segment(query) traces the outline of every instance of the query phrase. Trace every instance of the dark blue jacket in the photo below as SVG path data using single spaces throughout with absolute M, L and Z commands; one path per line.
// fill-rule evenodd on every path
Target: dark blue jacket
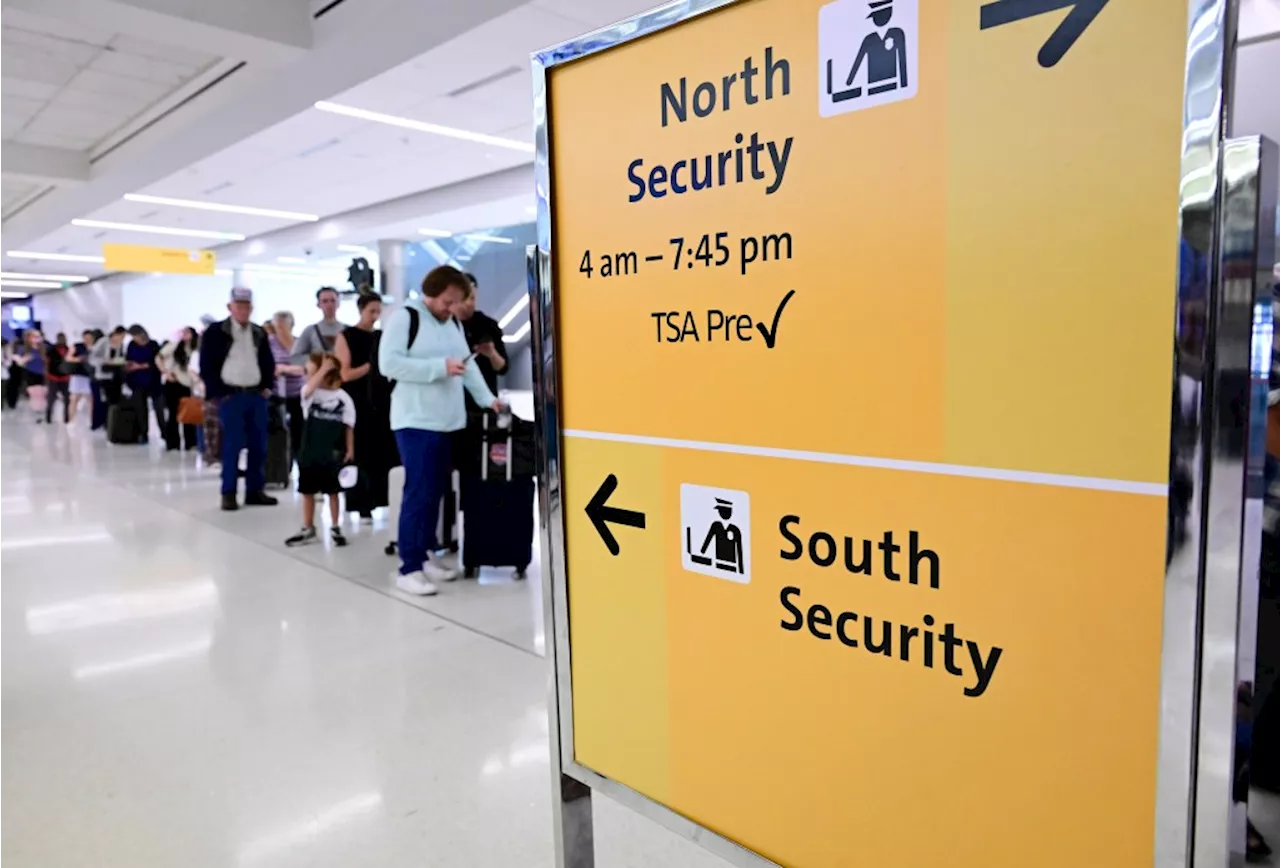
M 228 318 L 207 328 L 200 340 L 200 376 L 204 383 L 207 398 L 219 398 L 231 394 L 235 389 L 226 385 L 222 379 L 222 369 L 232 344 L 232 320 Z M 259 325 L 250 323 L 250 327 L 257 352 L 258 364 L 261 375 L 260 388 L 270 389 L 274 379 L 275 363 L 265 331 Z

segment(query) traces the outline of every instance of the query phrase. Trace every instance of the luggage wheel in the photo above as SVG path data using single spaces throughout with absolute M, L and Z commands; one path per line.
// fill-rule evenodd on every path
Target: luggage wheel
M 384 553 L 388 556 L 394 556 L 397 552 L 397 541 L 392 541 L 387 543 L 384 549 Z
M 517 580 L 525 580 L 527 577 L 527 565 L 524 567 L 516 567 L 514 574 L 514 578 Z
M 479 575 L 479 568 L 475 567 L 465 567 L 463 574 L 463 578 L 468 579 L 477 579 Z

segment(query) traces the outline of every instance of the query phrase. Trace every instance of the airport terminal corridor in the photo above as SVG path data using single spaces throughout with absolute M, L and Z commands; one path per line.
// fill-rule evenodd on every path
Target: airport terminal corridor
M 1280 43 L 1278 0 L 0 0 L 0 859 L 17 868 L 1226 868 L 1280 863 Z

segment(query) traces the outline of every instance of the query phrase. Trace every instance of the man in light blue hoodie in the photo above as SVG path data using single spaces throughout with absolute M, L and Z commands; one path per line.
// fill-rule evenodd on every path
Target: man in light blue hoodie
M 480 406 L 502 411 L 506 406 L 491 393 L 475 363 L 462 328 L 453 314 L 470 288 L 466 274 L 450 266 L 438 266 L 423 278 L 421 300 L 410 300 L 386 322 L 379 344 L 378 365 L 382 375 L 394 382 L 391 400 L 391 423 L 404 467 L 405 479 L 397 538 L 401 564 L 396 587 L 408 593 L 433 596 L 438 590 L 436 582 L 455 580 L 458 571 L 432 559 L 436 546 L 436 527 L 441 500 L 449 483 L 451 468 L 451 434 L 466 427 L 464 388 Z

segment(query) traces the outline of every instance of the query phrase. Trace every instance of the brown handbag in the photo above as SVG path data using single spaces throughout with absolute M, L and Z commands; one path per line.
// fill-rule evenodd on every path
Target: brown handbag
M 182 397 L 179 402 L 177 415 L 179 423 L 185 425 L 202 425 L 204 421 L 204 413 L 203 402 L 200 398 L 188 397 Z

